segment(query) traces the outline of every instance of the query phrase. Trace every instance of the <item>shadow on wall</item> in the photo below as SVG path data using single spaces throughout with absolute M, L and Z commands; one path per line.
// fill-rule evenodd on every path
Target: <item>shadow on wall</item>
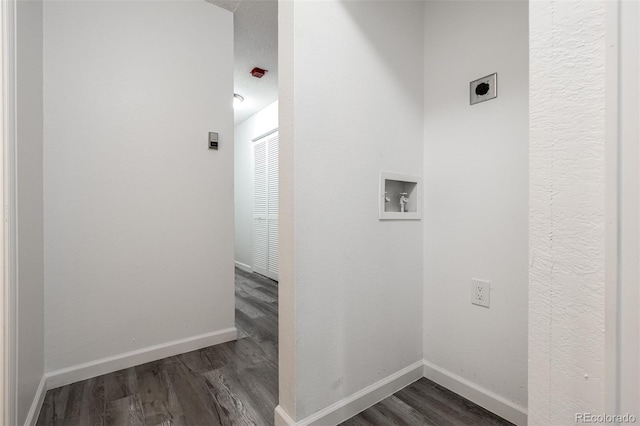
M 369 40 L 369 46 L 376 52 L 379 59 L 379 66 L 386 69 L 393 79 L 384 80 L 388 83 L 393 81 L 397 84 L 397 88 L 405 93 L 407 100 L 414 106 L 416 114 L 421 116 L 423 108 L 423 92 L 416 90 L 414 79 L 407 78 L 407 73 L 419 72 L 422 70 L 407 70 L 405 63 L 406 52 L 404 50 L 405 46 L 398 44 L 397 39 L 389 36 L 388 32 L 379 30 L 388 26 L 388 22 L 400 22 L 405 19 L 406 13 L 399 7 L 392 5 L 398 1 L 385 1 L 363 2 L 344 0 L 339 2 L 349 14 L 355 26 L 360 29 L 362 36 Z M 369 71 L 364 69 L 357 72 L 365 73 Z

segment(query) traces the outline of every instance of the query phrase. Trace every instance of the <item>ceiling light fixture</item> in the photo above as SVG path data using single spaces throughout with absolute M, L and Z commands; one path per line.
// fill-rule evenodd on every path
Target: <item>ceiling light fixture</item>
M 244 97 L 236 93 L 234 93 L 234 97 L 233 104 L 234 107 L 238 106 L 244 101 Z

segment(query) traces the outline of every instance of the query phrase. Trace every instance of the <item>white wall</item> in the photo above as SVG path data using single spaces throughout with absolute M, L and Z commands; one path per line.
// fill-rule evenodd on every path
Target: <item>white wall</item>
M 44 173 L 46 305 L 46 371 L 51 371 L 191 337 L 234 327 L 233 216 L 233 66 L 232 13 L 202 1 L 114 2 L 77 2 L 46 2 L 44 10 L 44 70 L 45 128 Z M 207 131 L 220 132 L 220 151 L 207 150 Z
M 608 255 L 605 250 L 606 206 L 605 186 L 607 93 L 606 38 L 607 2 L 569 2 L 554 0 L 530 2 L 530 256 L 529 311 L 529 425 L 573 424 L 576 412 L 610 413 L 605 404 L 605 293 Z
M 282 325 L 280 331 L 295 332 L 295 344 L 284 334 L 281 348 L 281 407 L 295 420 L 300 420 L 421 360 L 422 276 L 422 221 L 378 221 L 379 174 L 381 170 L 417 175 L 422 175 L 423 106 L 423 4 L 419 2 L 297 2 L 280 8 L 280 71 L 283 82 L 280 93 L 280 164 L 283 171 L 280 194 L 281 229 L 280 298 L 295 304 L 295 313 L 288 306 L 282 321 L 295 321 L 294 325 Z M 295 249 L 295 256 L 286 255 L 289 249 Z
M 425 199 L 424 216 L 424 354 L 425 360 L 511 402 L 523 411 L 527 401 L 528 167 L 528 17 L 527 2 L 482 1 L 426 1 L 425 18 L 425 139 L 424 162 Z M 471 106 L 469 102 L 469 81 L 498 72 L 498 99 Z M 470 304 L 470 286 L 472 278 L 491 280 L 490 309 Z
M 253 268 L 253 173 L 252 140 L 278 127 L 278 102 L 276 101 L 237 125 L 234 130 L 235 137 L 234 150 L 234 187 L 235 209 L 235 256 L 236 266 Z
M 295 251 L 296 216 L 295 207 L 295 122 L 295 48 L 295 10 L 297 3 L 284 1 L 278 3 L 278 58 L 279 70 L 278 93 L 279 111 L 278 115 L 279 135 L 279 251 L 278 316 L 278 358 L 279 388 L 278 405 L 274 414 L 276 426 L 284 426 L 290 423 L 284 416 L 295 418 L 297 393 L 296 377 L 297 367 L 296 298 L 297 286 L 296 278 Z
M 18 1 L 16 5 L 17 19 L 16 23 L 17 59 L 16 77 L 17 81 L 16 91 L 17 101 L 16 122 L 17 128 L 17 264 L 18 283 L 17 288 L 17 308 L 18 316 L 17 353 L 18 403 L 17 424 L 24 423 L 44 373 L 44 285 L 43 242 L 43 98 L 42 31 L 43 5 L 41 1 Z

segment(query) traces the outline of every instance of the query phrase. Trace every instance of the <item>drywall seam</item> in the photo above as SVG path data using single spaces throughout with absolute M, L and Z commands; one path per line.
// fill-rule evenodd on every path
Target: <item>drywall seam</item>
M 237 339 L 237 329 L 234 327 L 173 341 L 140 349 L 73 366 L 66 368 L 45 373 L 47 389 L 51 389 L 105 374 L 172 356 L 235 340 Z
M 424 377 L 435 382 L 444 387 L 481 406 L 495 414 L 519 426 L 523 426 L 527 424 L 527 409 L 518 405 L 489 390 L 424 359 Z

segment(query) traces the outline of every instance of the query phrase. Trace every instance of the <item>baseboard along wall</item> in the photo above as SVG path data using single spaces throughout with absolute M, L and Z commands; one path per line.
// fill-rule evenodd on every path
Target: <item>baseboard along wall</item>
M 518 426 L 525 426 L 527 422 L 527 412 L 525 408 L 521 407 L 490 391 L 448 371 L 428 361 L 424 360 L 407 367 L 344 399 L 297 422 L 279 405 L 275 410 L 275 426 L 319 426 L 336 425 L 352 417 L 423 377 L 427 378 L 475 403 Z
M 251 273 L 253 272 L 253 268 L 249 265 L 238 261 L 234 261 L 235 263 L 235 267 L 236 267 L 249 273 Z
M 525 426 L 527 423 L 527 410 L 495 393 L 424 359 L 424 377 L 479 405 L 491 412 L 513 423 L 518 426 Z
M 44 401 L 44 398 L 47 390 L 46 379 L 46 375 L 43 374 L 32 403 L 27 415 L 24 425 L 27 426 L 35 426 Z
M 382 400 L 423 377 L 433 381 L 513 423 L 518 426 L 525 426 L 527 422 L 527 413 L 526 409 L 470 381 L 426 360 L 415 363 L 297 422 L 280 406 L 275 408 L 275 426 L 303 426 L 336 425 L 356 415 Z M 51 389 L 134 366 L 237 339 L 237 331 L 235 327 L 161 344 L 46 373 L 43 375 L 25 422 L 25 426 L 34 426 L 43 404 L 46 391 Z
M 423 364 L 421 360 L 415 363 L 337 402 L 295 423 L 287 412 L 279 406 L 275 409 L 276 426 L 317 426 L 336 425 L 352 417 L 414 382 L 422 377 L 423 371 Z
M 235 340 L 237 339 L 237 329 L 234 327 L 177 340 L 176 340 L 89 362 L 45 373 L 46 379 L 46 388 L 51 389 L 134 366 L 176 355 Z

